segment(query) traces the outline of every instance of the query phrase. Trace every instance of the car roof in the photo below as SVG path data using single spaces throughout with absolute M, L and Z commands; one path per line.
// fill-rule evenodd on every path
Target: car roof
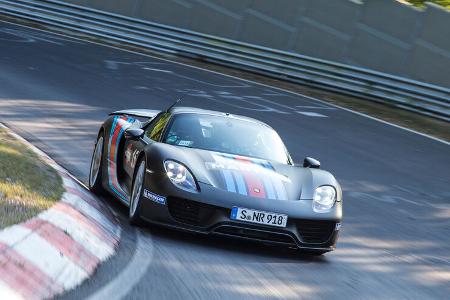
M 270 126 L 263 122 L 256 119 L 240 115 L 233 114 L 229 113 L 210 110 L 192 107 L 184 107 L 180 106 L 179 108 L 178 106 L 171 109 L 171 113 L 176 114 L 188 113 L 197 114 L 204 114 L 216 116 L 227 116 L 232 118 L 251 122 L 263 125 L 270 127 Z

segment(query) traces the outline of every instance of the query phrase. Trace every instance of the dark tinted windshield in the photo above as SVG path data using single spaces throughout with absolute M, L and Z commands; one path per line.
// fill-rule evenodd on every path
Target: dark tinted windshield
M 173 120 L 168 129 L 163 141 L 168 144 L 214 151 L 258 158 L 275 161 L 286 164 L 290 163 L 290 159 L 282 140 L 274 130 L 265 125 L 244 120 L 236 119 L 232 117 L 184 113 L 184 114 L 175 115 Z

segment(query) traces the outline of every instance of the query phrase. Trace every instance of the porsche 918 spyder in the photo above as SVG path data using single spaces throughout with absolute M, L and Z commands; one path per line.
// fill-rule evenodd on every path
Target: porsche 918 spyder
M 172 107 L 164 111 L 142 109 L 118 111 L 111 114 L 100 128 L 92 157 L 89 180 L 89 188 L 96 193 L 109 193 L 129 207 L 129 219 L 132 224 L 152 223 L 192 232 L 228 236 L 295 247 L 312 254 L 321 254 L 335 249 L 342 218 L 342 193 L 340 185 L 330 173 L 319 169 L 321 165 L 317 160 L 307 157 L 301 166 L 294 164 L 283 142 L 274 129 L 262 122 L 251 118 L 219 112 L 187 107 Z

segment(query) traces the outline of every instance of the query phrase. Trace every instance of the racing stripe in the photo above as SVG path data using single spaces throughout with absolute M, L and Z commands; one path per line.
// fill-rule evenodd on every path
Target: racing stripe
M 237 191 L 242 195 L 248 195 L 248 192 L 246 182 L 243 175 L 241 171 L 228 171 L 233 175 L 236 182 L 237 187 Z M 231 160 L 235 160 L 235 156 L 227 154 L 222 154 L 222 153 L 217 155 L 213 155 L 216 160 L 216 162 L 220 163 L 224 165 L 229 165 L 229 161 Z M 226 172 L 222 169 L 222 173 Z
M 232 175 L 231 171 L 222 169 L 221 172 L 221 173 L 223 176 L 227 190 L 227 191 L 232 192 L 236 192 L 236 189 L 233 178 L 233 173 Z M 213 154 L 212 156 L 216 162 L 216 163 L 221 164 L 225 164 L 226 162 L 224 157 L 217 155 Z
M 271 163 L 267 161 L 263 161 L 261 160 L 260 162 L 262 166 L 266 169 L 274 171 L 274 168 L 272 164 Z
M 247 195 L 247 188 L 244 179 L 243 175 L 239 172 L 238 171 L 234 171 L 233 173 L 235 178 L 238 189 L 238 192 L 243 195 Z
M 112 138 L 110 141 L 111 146 L 110 147 L 110 174 L 111 184 L 110 186 L 114 192 L 124 200 L 126 200 L 126 197 L 119 186 L 117 178 L 117 164 L 116 166 L 117 158 L 117 149 L 119 140 L 119 136 L 121 135 L 122 128 L 121 124 L 121 120 L 127 120 L 123 117 L 118 117 L 115 128 L 114 127 Z
M 266 187 L 266 191 L 268 195 L 268 198 L 273 199 L 283 200 L 287 200 L 287 196 L 286 189 L 283 182 L 279 177 L 275 176 L 270 176 L 269 179 L 265 176 L 263 176 L 264 186 Z M 258 160 L 254 159 L 253 162 L 259 165 L 268 170 L 273 171 L 274 171 L 275 173 L 274 168 L 270 162 L 262 160 Z M 276 192 L 276 196 L 274 191 L 273 187 L 275 187 Z
M 261 198 L 265 198 L 266 194 L 264 186 L 260 178 L 260 176 L 251 172 L 243 171 L 242 173 L 246 183 L 247 187 L 248 194 L 251 196 Z M 254 164 L 253 160 L 249 158 L 240 156 L 235 156 L 236 160 L 241 161 L 248 164 Z
M 226 185 L 229 192 L 236 192 L 236 189 L 231 171 L 227 170 L 222 170 L 222 174 L 224 175 Z
M 276 172 L 272 164 L 265 160 L 253 158 L 249 158 L 244 156 L 221 153 L 214 153 L 213 156 L 215 161 L 219 164 L 225 166 L 232 166 L 234 160 L 236 163 L 241 162 L 245 164 L 253 165 L 254 167 L 249 169 L 249 171 L 243 170 L 234 170 L 222 169 L 221 171 L 228 191 L 233 192 L 237 192 L 243 195 L 248 195 L 263 198 L 283 200 L 287 200 L 287 193 L 284 181 L 281 175 Z M 229 178 L 230 174 L 234 178 L 234 182 Z M 262 168 L 258 173 L 258 167 Z M 254 191 L 259 189 L 259 193 Z
M 112 191 L 116 193 L 123 201 L 128 201 L 128 198 L 118 182 L 117 173 L 117 156 L 118 154 L 117 149 L 119 145 L 120 139 L 123 134 L 124 130 L 130 126 L 134 122 L 134 118 L 129 118 L 125 116 L 116 116 L 112 125 L 110 134 L 110 138 L 108 146 L 108 153 L 109 167 L 108 169 L 109 185 Z
M 117 134 L 118 126 L 117 128 L 117 123 L 118 117 L 115 117 L 114 120 L 113 124 L 111 128 L 110 137 L 108 145 L 108 162 L 109 183 L 111 187 L 112 185 L 113 178 L 114 172 L 114 163 L 115 165 L 114 158 L 114 153 L 115 151 L 113 147 L 114 143 L 113 142 L 114 138 Z
M 109 134 L 108 151 L 107 159 L 108 165 L 107 169 L 108 171 L 108 181 L 110 188 L 112 185 L 112 169 L 111 150 L 111 140 L 113 136 L 115 128 L 116 128 L 118 117 L 115 117 L 111 126 L 110 135 Z
M 249 158 L 241 156 L 236 155 L 234 158 L 236 160 L 246 162 L 251 162 L 251 160 Z
M 271 199 L 277 199 L 277 197 L 275 193 L 275 191 L 273 187 L 272 182 L 267 176 L 263 176 L 263 181 L 267 195 L 268 198 Z
M 282 181 L 278 178 L 272 178 L 272 182 L 275 188 L 277 195 L 277 199 L 280 200 L 287 200 L 287 195 L 285 187 Z
M 265 189 L 263 183 L 258 176 L 256 176 L 248 172 L 244 172 L 244 177 L 247 184 L 248 192 L 250 196 L 261 198 L 265 198 L 266 194 Z

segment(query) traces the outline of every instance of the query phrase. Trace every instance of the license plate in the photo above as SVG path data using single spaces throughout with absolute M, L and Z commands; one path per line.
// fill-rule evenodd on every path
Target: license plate
M 286 227 L 288 217 L 287 215 L 269 212 L 261 211 L 246 208 L 236 207 L 232 208 L 230 219 L 235 220 L 246 222 L 266 225 L 278 227 Z

